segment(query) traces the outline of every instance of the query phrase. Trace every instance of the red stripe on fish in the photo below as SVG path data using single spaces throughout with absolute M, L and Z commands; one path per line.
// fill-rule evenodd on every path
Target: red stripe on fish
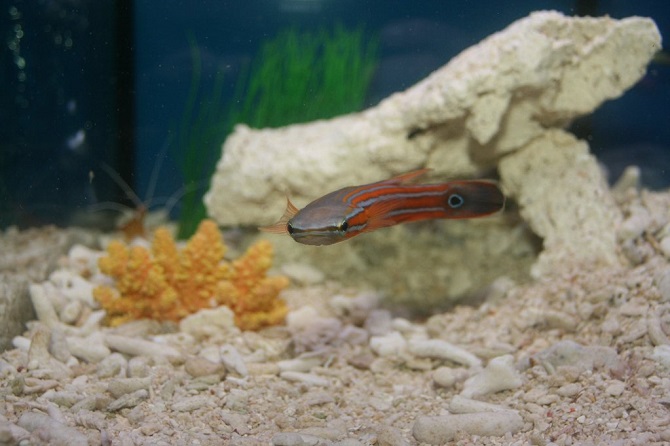
M 288 200 L 286 212 L 277 223 L 259 229 L 269 232 L 290 234 L 297 242 L 313 245 L 328 245 L 348 239 L 362 233 L 397 224 L 430 219 L 461 219 L 482 217 L 499 211 L 504 208 L 505 196 L 494 182 L 475 180 L 460 180 L 436 184 L 412 185 L 406 183 L 425 173 L 427 168 L 378 182 L 356 187 L 347 187 L 330 193 L 316 200 L 299 210 Z

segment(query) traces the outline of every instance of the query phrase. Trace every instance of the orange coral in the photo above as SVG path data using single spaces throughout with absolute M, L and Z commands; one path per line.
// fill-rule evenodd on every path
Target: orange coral
M 130 320 L 145 318 L 176 321 L 203 308 L 210 308 L 222 305 L 228 305 L 236 315 L 236 324 L 242 329 L 255 329 L 282 322 L 287 312 L 285 302 L 277 297 L 279 292 L 288 285 L 288 280 L 281 276 L 267 277 L 266 273 L 272 263 L 272 245 L 266 241 L 260 241 L 249 248 L 243 256 L 231 263 L 223 260 L 226 248 L 216 224 L 210 220 L 205 220 L 180 252 L 167 228 L 160 228 L 155 231 L 151 252 L 142 247 L 129 247 L 119 241 L 112 241 L 107 248 L 107 255 L 99 260 L 100 271 L 116 279 L 115 288 L 100 286 L 94 290 L 94 296 L 107 312 L 110 325 L 118 325 Z

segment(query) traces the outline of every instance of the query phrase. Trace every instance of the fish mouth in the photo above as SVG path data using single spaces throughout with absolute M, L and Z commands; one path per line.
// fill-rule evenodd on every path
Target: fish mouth
M 332 232 L 324 231 L 315 231 L 311 230 L 307 231 L 295 230 L 290 235 L 295 241 L 302 244 L 318 246 L 329 245 L 345 240 L 344 238 L 338 234 L 333 234 Z

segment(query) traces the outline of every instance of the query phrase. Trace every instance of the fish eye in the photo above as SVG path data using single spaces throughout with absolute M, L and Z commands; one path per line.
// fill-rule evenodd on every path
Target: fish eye
M 291 222 L 287 223 L 287 230 L 289 234 L 293 234 L 294 233 L 294 229 L 291 223 L 289 223 Z
M 462 196 L 458 194 L 452 194 L 448 197 L 447 201 L 448 205 L 452 208 L 457 208 L 461 207 L 464 203 L 464 200 Z
M 348 224 L 347 220 L 343 220 L 338 227 L 338 230 L 342 232 L 346 232 L 348 228 Z

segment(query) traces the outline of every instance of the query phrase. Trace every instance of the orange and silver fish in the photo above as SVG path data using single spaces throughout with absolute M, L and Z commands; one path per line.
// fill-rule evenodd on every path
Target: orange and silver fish
M 346 187 L 330 193 L 310 203 L 299 211 L 287 198 L 287 207 L 283 215 L 274 225 L 258 228 L 266 232 L 290 235 L 297 242 L 310 245 L 329 245 L 349 239 L 359 234 L 402 223 L 432 219 L 463 219 L 487 216 L 503 209 L 505 198 L 498 186 L 493 182 L 481 180 L 460 180 L 434 184 L 407 184 L 430 169 L 422 169 L 378 182 L 360 186 Z

